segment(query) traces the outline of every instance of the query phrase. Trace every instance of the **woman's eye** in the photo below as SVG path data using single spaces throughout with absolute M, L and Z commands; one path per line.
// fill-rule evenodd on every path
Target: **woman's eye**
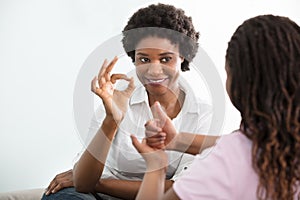
M 142 57 L 138 59 L 143 63 L 149 62 L 151 60 L 148 58 Z
M 163 57 L 162 59 L 161 57 L 161 62 L 165 63 L 170 61 L 172 58 L 170 57 Z

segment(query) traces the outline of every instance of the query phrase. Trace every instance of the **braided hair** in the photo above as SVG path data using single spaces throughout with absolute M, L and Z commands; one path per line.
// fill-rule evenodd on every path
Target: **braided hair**
M 261 15 L 247 20 L 237 28 L 228 45 L 226 56 L 226 65 L 229 79 L 231 79 L 228 92 L 232 102 L 236 108 L 240 111 L 242 120 L 240 126 L 241 132 L 247 136 L 253 142 L 252 153 L 252 159 L 253 167 L 259 177 L 259 185 L 257 191 L 257 195 L 259 199 L 292 199 L 299 188 L 300 172 L 300 27 L 288 18 L 280 16 L 268 15 Z
M 184 57 L 184 61 L 181 65 L 181 70 L 185 71 L 189 70 L 189 64 L 195 56 L 198 50 L 198 46 L 199 32 L 196 32 L 193 25 L 191 17 L 187 17 L 182 9 L 175 8 L 175 6 L 158 3 L 157 5 L 153 4 L 147 7 L 139 9 L 137 12 L 135 12 L 129 20 L 123 31 L 123 46 L 128 56 L 131 57 L 132 61 L 135 62 L 135 48 L 138 43 L 144 38 L 151 36 L 155 36 L 168 39 L 172 44 L 179 45 L 179 53 Z M 150 29 L 154 27 L 157 28 Z

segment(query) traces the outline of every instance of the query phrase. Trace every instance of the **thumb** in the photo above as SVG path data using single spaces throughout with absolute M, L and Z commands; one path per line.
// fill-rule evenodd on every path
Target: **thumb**
M 131 137 L 132 143 L 133 145 L 140 154 L 142 150 L 141 144 L 142 145 L 134 135 L 129 136 Z
M 132 76 L 131 78 L 129 78 L 126 80 L 130 82 L 129 83 L 127 89 L 125 91 L 131 94 L 135 88 L 134 80 Z
M 151 108 L 151 109 L 154 119 L 158 119 L 160 124 L 160 127 L 163 127 L 165 123 L 168 118 L 167 114 L 164 112 L 159 102 L 157 101 L 156 101 Z

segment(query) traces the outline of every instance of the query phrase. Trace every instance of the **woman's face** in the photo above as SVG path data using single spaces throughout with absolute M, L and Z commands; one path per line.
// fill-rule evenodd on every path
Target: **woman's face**
M 179 49 L 178 45 L 174 45 L 167 39 L 149 36 L 143 39 L 137 44 L 135 52 L 135 63 L 137 75 L 145 87 L 149 94 L 154 95 L 161 95 L 166 94 L 169 90 L 174 91 L 178 86 L 177 82 L 183 59 L 179 54 Z

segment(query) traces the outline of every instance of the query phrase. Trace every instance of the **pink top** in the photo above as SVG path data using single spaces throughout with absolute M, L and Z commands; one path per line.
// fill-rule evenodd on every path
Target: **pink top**
M 252 158 L 251 153 L 252 147 L 252 143 L 248 138 L 238 131 L 221 137 L 217 144 L 208 156 L 203 158 L 198 155 L 196 157 L 191 165 L 177 181 L 173 185 L 174 190 L 180 199 L 196 200 L 201 199 L 216 199 L 245 200 L 250 200 L 257 199 L 256 192 L 258 185 L 258 176 L 252 167 Z M 300 183 L 298 183 L 294 199 L 299 199 L 298 195 L 300 195 Z
M 251 152 L 252 142 L 238 131 L 231 134 L 222 136 L 210 154 L 204 158 L 197 156 L 192 164 L 182 176 L 173 184 L 173 188 L 178 196 L 179 198 L 192 200 L 205 199 L 216 199 L 245 200 L 249 199 L 250 200 L 257 199 L 256 194 L 258 183 L 258 177 L 253 168 L 252 169 Z

